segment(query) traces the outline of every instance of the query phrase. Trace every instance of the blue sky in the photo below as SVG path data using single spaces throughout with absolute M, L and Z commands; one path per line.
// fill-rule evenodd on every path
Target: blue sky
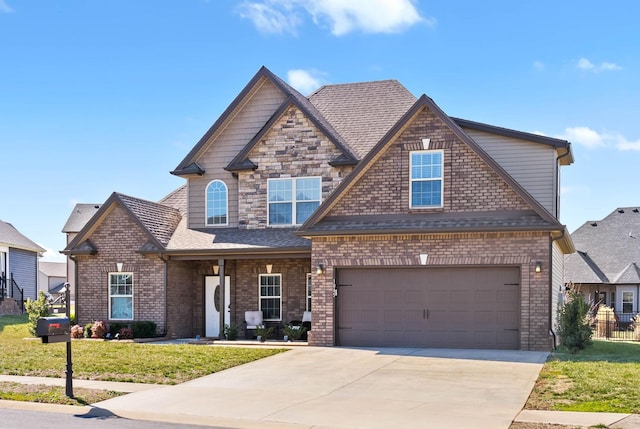
M 521 2 L 492 1 L 330 0 L 172 0 L 48 1 L 0 0 L 0 182 L 3 188 L 0 218 L 48 250 L 44 260 L 61 260 L 57 252 L 66 246 L 62 229 L 75 203 L 102 203 L 114 191 L 155 201 L 181 185 L 184 180 L 169 174 L 263 64 L 307 95 L 322 84 L 397 79 L 415 95 L 427 94 L 450 116 L 567 139 L 572 143 L 576 163 L 563 169 L 561 221 L 572 231 L 588 220 L 598 220 L 618 207 L 640 205 L 638 190 L 640 161 L 640 32 L 637 24 L 640 2 L 551 1 Z

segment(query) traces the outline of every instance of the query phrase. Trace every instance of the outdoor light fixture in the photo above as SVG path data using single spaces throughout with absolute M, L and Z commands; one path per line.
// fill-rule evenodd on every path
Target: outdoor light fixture
M 324 266 L 323 263 L 318 263 L 316 270 L 316 274 L 320 275 L 323 274 L 324 270 Z
M 536 261 L 535 266 L 535 271 L 536 273 L 540 273 L 542 268 L 542 262 L 540 261 Z
M 117 270 L 118 272 L 122 272 L 123 268 L 123 263 L 119 262 L 117 263 L 116 264 Z
M 272 272 L 273 265 L 271 264 L 266 264 L 266 270 L 268 274 L 271 274 Z
M 213 265 L 212 267 L 213 273 L 214 275 L 218 275 L 219 273 L 219 267 L 220 269 L 219 265 Z

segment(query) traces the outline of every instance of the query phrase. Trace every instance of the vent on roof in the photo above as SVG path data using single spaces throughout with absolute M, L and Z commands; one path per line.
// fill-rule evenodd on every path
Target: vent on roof
M 592 221 L 591 226 L 596 227 L 598 226 L 597 222 L 593 222 Z
M 620 214 L 624 213 L 624 210 L 623 209 L 618 209 L 618 213 L 622 213 Z
M 639 213 L 640 211 L 640 210 L 636 208 L 632 210 L 634 213 Z

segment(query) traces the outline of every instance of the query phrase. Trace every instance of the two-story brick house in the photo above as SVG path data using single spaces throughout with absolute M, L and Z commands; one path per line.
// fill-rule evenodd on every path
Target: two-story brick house
M 301 319 L 303 311 L 313 311 L 310 345 L 405 346 L 550 350 L 564 254 L 574 251 L 568 232 L 558 221 L 560 166 L 573 163 L 569 142 L 449 117 L 427 96 L 416 98 L 395 80 L 324 86 L 306 98 L 263 66 L 171 174 L 186 178 L 186 184 L 156 204 L 114 192 L 63 251 L 76 261 L 76 303 L 78 322 L 150 320 L 157 322 L 159 334 L 177 337 L 220 337 L 223 323 L 243 324 L 245 311 L 261 310 L 266 324 L 279 324 Z

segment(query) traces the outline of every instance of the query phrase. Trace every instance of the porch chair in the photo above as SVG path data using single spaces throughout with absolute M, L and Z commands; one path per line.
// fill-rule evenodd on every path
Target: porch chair
M 249 330 L 255 330 L 257 326 L 263 324 L 263 314 L 261 310 L 256 311 L 245 311 L 246 336 L 250 338 Z

